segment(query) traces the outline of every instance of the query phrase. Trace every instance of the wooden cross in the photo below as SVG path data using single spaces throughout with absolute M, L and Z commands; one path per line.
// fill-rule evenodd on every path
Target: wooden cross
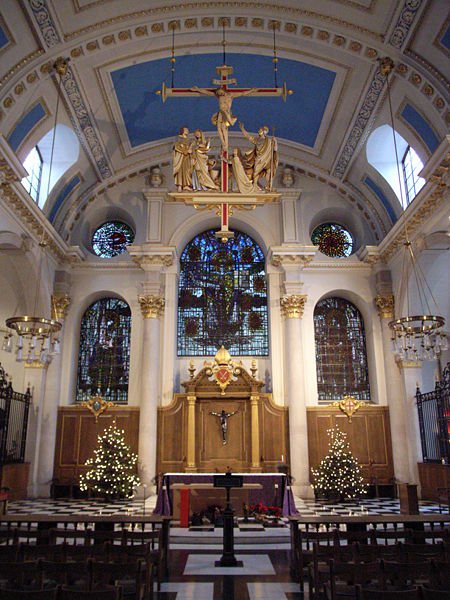
M 211 96 L 218 98 L 219 110 L 212 118 L 213 122 L 217 127 L 222 146 L 221 155 L 221 181 L 220 192 L 229 193 L 229 165 L 228 142 L 228 128 L 234 125 L 237 119 L 231 112 L 232 99 L 243 96 L 281 96 L 285 102 L 288 94 L 292 93 L 284 83 L 283 87 L 263 88 L 230 88 L 229 85 L 236 85 L 236 79 L 231 79 L 227 77 L 233 73 L 233 67 L 224 64 L 215 68 L 221 79 L 215 79 L 211 82 L 218 87 L 204 88 L 195 87 L 185 88 L 168 87 L 163 83 L 160 93 L 164 103 L 168 97 Z M 229 208 L 229 203 L 224 201 L 221 205 L 221 230 L 216 235 L 221 238 L 224 242 L 234 234 L 228 230 Z

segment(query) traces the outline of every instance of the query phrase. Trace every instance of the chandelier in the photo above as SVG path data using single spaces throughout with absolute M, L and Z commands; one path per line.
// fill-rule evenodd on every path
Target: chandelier
M 40 255 L 36 287 L 33 306 L 33 311 L 31 315 L 14 316 L 6 319 L 6 326 L 17 334 L 16 351 L 16 360 L 20 362 L 24 361 L 30 365 L 46 366 L 51 360 L 52 356 L 60 352 L 60 341 L 57 335 L 63 326 L 56 320 L 42 316 L 36 316 L 38 305 L 43 262 L 48 243 L 43 231 L 39 246 Z M 61 79 L 67 72 L 68 63 L 64 58 L 58 57 L 53 65 L 54 71 L 59 77 L 53 134 L 48 177 L 47 197 L 49 195 L 54 153 L 55 139 L 60 97 Z M 7 332 L 4 337 L 2 349 L 7 352 L 13 352 L 13 333 Z
M 406 315 L 398 317 L 388 323 L 392 333 L 392 351 L 403 360 L 420 361 L 437 359 L 442 351 L 448 350 L 448 340 L 444 331 L 445 319 L 441 316 L 434 314 L 430 307 L 431 303 L 437 310 L 437 304 L 423 272 L 415 257 L 412 243 L 409 237 L 405 220 L 404 222 L 403 258 L 399 297 L 406 300 Z M 380 61 L 380 72 L 386 77 L 390 115 L 398 179 L 402 206 L 404 206 L 403 197 L 403 189 L 400 172 L 400 168 L 395 131 L 389 80 L 389 76 L 393 69 L 395 63 L 387 57 Z M 410 287 L 415 289 L 420 308 L 412 312 L 410 305 Z

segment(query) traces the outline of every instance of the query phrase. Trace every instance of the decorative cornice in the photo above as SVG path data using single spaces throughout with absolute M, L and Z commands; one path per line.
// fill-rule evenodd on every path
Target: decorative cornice
M 313 261 L 317 248 L 316 246 L 300 246 L 298 247 L 286 245 L 286 246 L 271 247 L 269 260 L 272 265 L 276 267 L 280 267 L 297 266 L 303 268 L 309 265 Z
M 47 48 L 51 48 L 63 42 L 56 28 L 55 23 L 47 5 L 46 0 L 30 0 L 29 5 L 30 10 L 34 18 L 35 24 L 40 33 L 42 39 Z
M 139 295 L 138 299 L 141 309 L 142 315 L 146 320 L 151 318 L 155 319 L 160 317 L 163 313 L 165 304 L 165 300 L 163 297 L 155 295 Z
M 146 270 L 154 270 L 155 266 L 159 268 L 172 266 L 174 263 L 176 254 L 174 248 L 168 247 L 158 247 L 156 248 L 150 244 L 145 244 L 141 246 L 128 246 L 127 250 L 134 262 L 145 271 Z
M 71 299 L 67 294 L 59 296 L 53 294 L 51 298 L 52 310 L 52 319 L 60 322 L 64 320 L 67 315 L 68 310 L 71 303 Z
M 379 100 L 386 78 L 382 73 L 380 66 L 378 66 L 359 111 L 354 120 L 348 137 L 343 146 L 343 149 L 337 161 L 332 174 L 339 179 L 343 179 L 350 162 L 370 120 Z
M 395 310 L 395 300 L 393 294 L 383 295 L 378 294 L 374 300 L 380 319 L 393 319 Z
M 425 2 L 425 0 L 405 0 L 404 4 L 397 22 L 389 39 L 389 44 L 399 50 L 401 50 L 405 43 L 411 28 L 412 27 L 420 9 Z
M 281 312 L 282 316 L 289 318 L 302 318 L 307 298 L 307 295 L 301 294 L 294 294 L 292 295 L 287 295 L 283 296 L 280 300 Z

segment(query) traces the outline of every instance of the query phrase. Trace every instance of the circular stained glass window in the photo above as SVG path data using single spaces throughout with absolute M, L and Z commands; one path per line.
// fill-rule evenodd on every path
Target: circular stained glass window
M 92 247 L 95 254 L 100 257 L 105 258 L 111 258 L 125 252 L 127 246 L 133 243 L 134 239 L 134 231 L 126 224 L 119 221 L 111 221 L 103 224 L 96 229 L 92 238 Z
M 315 228 L 311 235 L 311 240 L 313 244 L 319 247 L 320 252 L 330 257 L 347 257 L 351 255 L 353 251 L 353 239 L 349 232 L 343 227 L 335 223 L 324 223 Z

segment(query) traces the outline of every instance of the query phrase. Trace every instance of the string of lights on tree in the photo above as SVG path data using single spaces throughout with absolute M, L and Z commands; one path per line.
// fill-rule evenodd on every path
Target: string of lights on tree
M 98 447 L 94 452 L 94 456 L 86 461 L 85 465 L 91 467 L 86 474 L 80 476 L 80 488 L 83 492 L 89 490 L 97 495 L 110 499 L 132 498 L 136 487 L 140 485 L 139 477 L 135 473 L 138 456 L 132 452 L 124 439 L 125 432 L 117 427 L 114 423 L 98 436 Z
M 327 430 L 327 433 L 330 439 L 328 453 L 322 461 L 317 469 L 311 469 L 314 480 L 313 486 L 316 497 L 323 497 L 327 499 L 337 499 L 342 500 L 355 498 L 359 498 L 367 493 L 367 486 L 364 482 L 361 472 L 361 468 L 357 460 L 353 455 L 350 449 L 346 434 L 337 427 Z

